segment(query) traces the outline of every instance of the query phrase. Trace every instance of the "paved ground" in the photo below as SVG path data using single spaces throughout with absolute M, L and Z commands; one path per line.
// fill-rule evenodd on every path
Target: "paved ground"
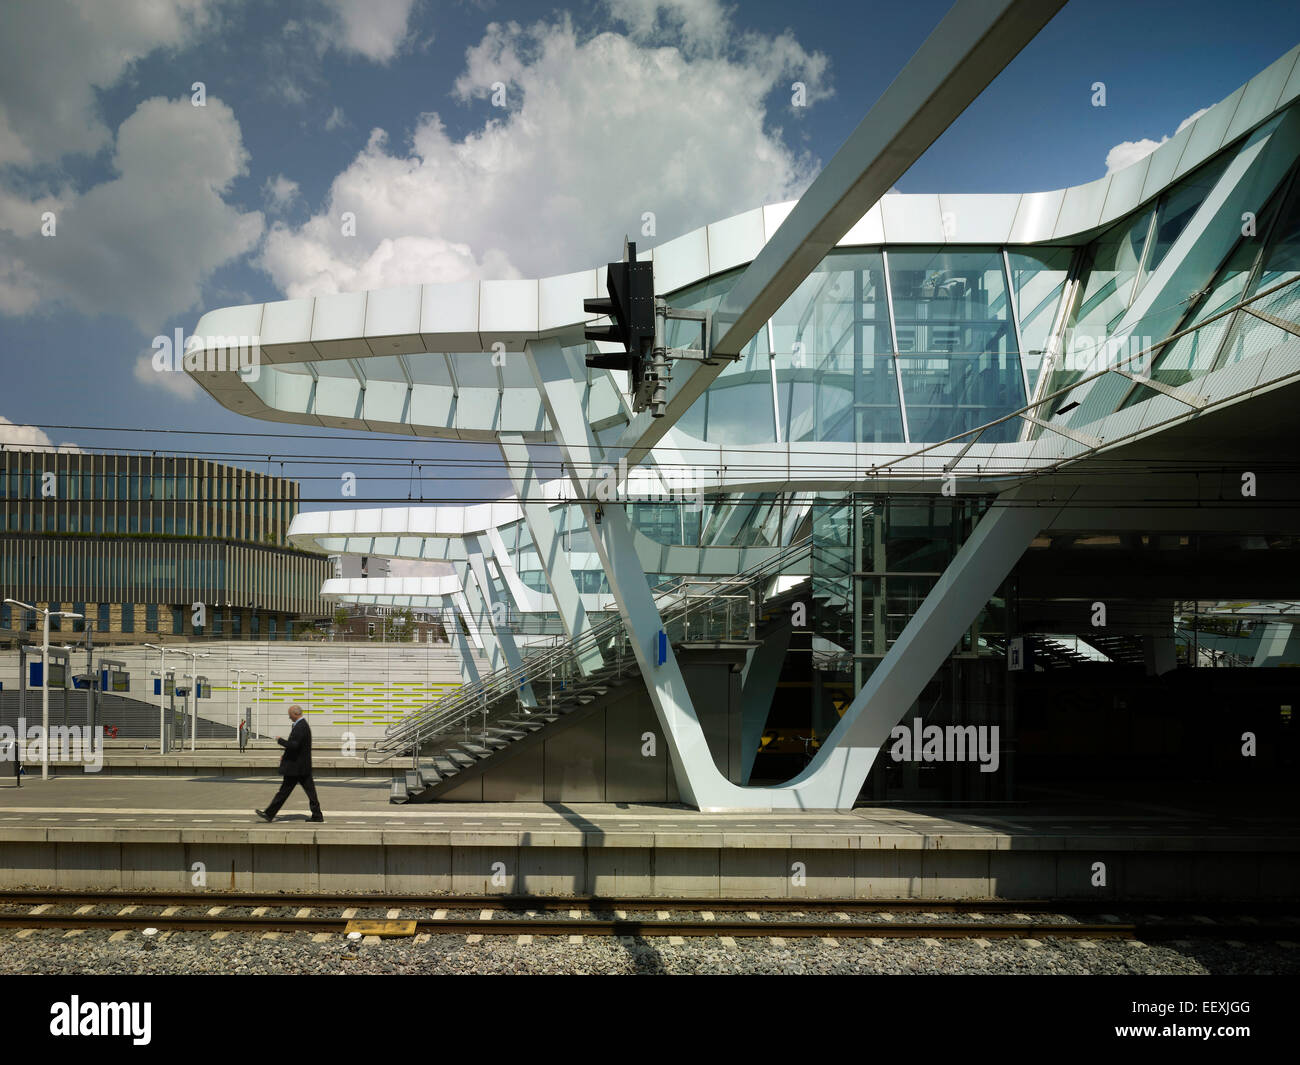
M 296 790 L 276 823 L 324 832 L 367 826 L 513 832 L 564 829 L 593 834 L 604 832 L 796 833 L 800 835 L 984 835 L 1020 837 L 1109 837 L 1135 844 L 1141 839 L 1160 837 L 1300 837 L 1300 817 L 1294 809 L 1267 809 L 1256 815 L 1239 809 L 1231 814 L 1151 803 L 1123 803 L 1083 798 L 1031 805 L 1011 804 L 992 808 L 862 807 L 847 813 L 704 813 L 673 804 L 562 804 L 558 803 L 389 805 L 387 780 L 361 777 L 324 779 L 317 784 L 327 824 L 309 825 L 305 797 Z M 87 774 L 56 777 L 46 782 L 28 776 L 22 788 L 0 787 L 0 833 L 5 827 L 201 825 L 219 829 L 260 825 L 252 810 L 268 804 L 277 787 L 275 780 L 216 777 L 101 777 Z

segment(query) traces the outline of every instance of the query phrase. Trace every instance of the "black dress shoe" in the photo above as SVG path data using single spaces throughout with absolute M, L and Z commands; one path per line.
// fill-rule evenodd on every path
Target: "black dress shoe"
M 255 810 L 255 814 L 260 818 L 268 823 L 274 821 L 274 816 L 270 815 L 264 810 L 259 809 Z
M 324 823 L 324 818 L 320 815 L 309 817 L 309 821 L 316 823 Z

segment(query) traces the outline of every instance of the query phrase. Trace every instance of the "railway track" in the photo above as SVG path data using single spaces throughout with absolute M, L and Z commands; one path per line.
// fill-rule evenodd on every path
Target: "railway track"
M 652 937 L 809 938 L 1124 939 L 1156 942 L 1197 938 L 1294 941 L 1300 938 L 1300 921 L 1293 903 L 1142 904 L 1140 914 L 1115 903 L 1062 904 L 1058 901 L 815 900 L 725 900 L 549 898 L 489 896 L 295 896 L 256 894 L 155 895 L 1 892 L 0 928 L 27 930 L 84 930 L 277 934 L 412 936 L 417 935 Z

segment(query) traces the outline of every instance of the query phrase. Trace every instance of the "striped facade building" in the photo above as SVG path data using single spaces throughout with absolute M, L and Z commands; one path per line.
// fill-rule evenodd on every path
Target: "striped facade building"
M 161 636 L 208 636 L 227 639 L 285 639 L 332 612 L 318 592 L 333 570 L 327 556 L 289 546 L 285 533 L 298 509 L 299 485 L 294 481 L 195 458 L 5 450 L 0 455 L 0 587 L 3 597 L 85 615 L 86 620 L 51 619 L 52 632 L 79 633 L 92 624 L 97 643 L 142 642 Z M 39 629 L 39 615 L 8 605 L 0 607 L 0 641 Z M 204 604 L 199 626 L 195 625 L 195 604 Z

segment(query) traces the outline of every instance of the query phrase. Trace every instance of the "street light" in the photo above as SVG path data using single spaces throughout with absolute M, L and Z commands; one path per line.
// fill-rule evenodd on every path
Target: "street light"
M 166 721 L 166 708 L 167 690 L 165 659 L 167 648 L 146 643 L 143 646 L 160 652 L 161 658 L 159 675 L 160 679 L 160 754 L 167 754 Z
M 190 748 L 191 752 L 195 752 L 195 741 L 197 729 L 197 700 L 193 683 L 186 701 L 189 705 L 192 700 Z M 209 657 L 209 652 L 191 652 L 176 648 L 172 648 L 172 653 L 184 655 L 191 658 L 191 672 L 187 675 L 197 684 L 197 677 L 195 673 L 195 660 L 199 657 Z
M 240 668 L 235 670 L 236 676 L 237 698 L 237 704 L 242 701 L 242 683 L 239 674 L 247 673 L 256 678 L 254 714 L 251 731 L 256 732 L 260 710 L 260 695 L 264 674 L 259 672 Z
M 49 622 L 51 616 L 84 619 L 84 615 L 72 612 L 58 611 L 50 611 L 7 597 L 5 603 L 43 614 L 42 667 L 42 728 L 43 732 L 42 747 L 42 781 L 48 780 L 49 742 L 49 667 L 48 663 L 50 627 Z

